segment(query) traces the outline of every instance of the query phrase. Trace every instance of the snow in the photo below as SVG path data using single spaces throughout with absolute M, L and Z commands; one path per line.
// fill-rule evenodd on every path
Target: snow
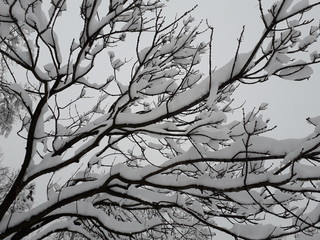
M 218 81 L 215 80 L 215 79 L 211 79 L 213 80 L 209 80 L 211 81 L 210 88 L 209 96 L 207 100 L 207 103 L 206 103 L 209 109 L 211 109 L 216 108 L 214 104 L 216 100 L 218 89 L 219 88 Z
M 311 179 L 316 178 L 314 179 L 318 178 L 320 169 L 320 166 L 316 166 L 308 165 L 300 163 L 295 163 L 294 166 L 294 171 L 296 175 L 295 177 L 299 179 L 299 178 L 306 179 L 310 178 Z
M 138 56 L 139 60 L 141 61 L 145 61 L 148 53 L 149 57 L 151 55 L 152 57 L 152 55 L 155 51 L 156 48 L 147 47 L 139 51 Z M 150 50 L 150 54 L 149 52 Z
M 185 201 L 180 199 L 182 198 L 175 194 L 172 194 L 172 195 L 160 193 L 151 189 L 146 189 L 142 188 L 137 185 L 131 184 L 133 185 L 130 185 L 128 190 L 127 193 L 131 196 L 137 199 L 140 199 L 147 202 L 152 203 L 157 202 L 161 202 L 165 203 L 166 201 L 169 205 L 172 202 L 177 202 L 179 201 L 181 203 Z
M 294 27 L 298 25 L 299 25 L 299 20 L 296 19 L 288 21 L 288 26 L 290 27 Z
M 310 4 L 309 1 L 310 0 L 296 1 L 294 5 L 292 7 L 293 0 L 287 0 L 285 1 L 277 1 L 274 5 L 275 13 L 277 13 L 277 20 L 280 21 L 283 19 L 287 18 L 287 17 L 295 14 L 296 13 L 300 12 L 305 9 L 309 7 Z M 270 25 L 270 24 L 272 20 L 272 15 L 273 14 L 269 13 L 264 16 L 268 25 Z
M 277 235 L 283 232 L 284 231 L 280 228 L 270 224 L 264 225 L 252 225 L 236 224 L 238 223 L 234 224 L 230 231 L 236 234 L 237 236 L 246 238 L 251 239 L 268 239 L 273 235 Z
M 109 229 L 113 232 L 129 234 L 134 234 L 132 233 L 140 232 L 146 229 L 151 228 L 161 223 L 161 219 L 155 217 L 150 220 L 146 222 L 139 223 L 138 221 L 126 222 L 122 221 L 118 221 L 114 218 L 108 215 L 103 211 L 99 209 L 93 207 L 91 203 L 84 202 L 80 201 L 80 202 L 71 203 L 56 210 L 49 215 L 53 215 L 59 214 L 70 215 L 79 214 L 85 217 L 93 217 L 101 224 L 107 229 Z
M 44 239 L 48 234 L 59 231 L 60 230 L 66 230 L 66 229 L 71 232 L 76 232 L 81 234 L 90 240 L 95 240 L 95 238 L 90 235 L 87 231 L 85 231 L 83 227 L 75 225 L 72 220 L 65 220 L 59 219 L 59 221 L 57 221 L 42 229 L 36 234 L 32 236 L 32 239 L 35 240 L 39 239 Z
M 297 12 L 299 12 L 304 9 L 308 8 L 310 4 L 309 1 L 310 0 L 304 0 L 302 1 L 296 1 L 298 2 L 294 5 L 292 7 L 288 14 L 289 15 L 291 15 Z
M 277 8 L 276 12 L 278 12 L 277 19 L 278 20 L 286 17 L 288 13 L 287 13 L 289 8 L 292 4 L 293 0 L 288 0 L 284 1 L 277 1 L 276 4 Z
M 14 59 L 17 59 L 17 61 L 22 63 L 23 65 L 32 66 L 33 64 L 32 56 L 30 52 L 21 50 L 22 49 L 15 49 L 14 54 L 16 56 L 14 56 L 11 54 Z
M 226 141 L 229 140 L 229 136 L 228 132 L 230 132 L 226 129 L 218 129 L 206 127 L 202 127 L 202 128 L 196 130 L 189 133 L 196 142 L 207 143 L 211 141 L 212 140 Z
M 25 9 L 21 8 L 21 5 L 19 4 L 14 4 L 12 8 L 11 9 L 13 16 L 19 21 L 24 22 L 25 14 Z M 7 15 L 7 14 L 8 13 L 4 14 Z M 4 5 L 3 3 L 2 5 Z
M 168 78 L 166 79 L 162 78 L 164 79 L 155 80 L 151 82 L 146 82 L 149 84 L 147 85 L 146 83 L 144 87 L 148 87 L 145 90 L 145 94 L 156 95 L 160 94 L 164 92 L 174 92 L 177 88 L 178 85 L 177 84 L 173 78 Z
M 261 103 L 259 107 L 259 110 L 266 110 L 268 105 L 268 103 Z
M 51 2 L 51 4 L 54 6 L 60 8 L 60 11 L 66 11 L 67 9 L 67 1 L 53 0 Z
M 2 1 L 0 5 L 1 6 L 0 9 L 0 17 L 1 15 L 0 19 L 2 20 L 6 18 L 9 14 L 10 10 L 9 12 L 9 8 L 10 8 L 8 4 L 4 4 Z
M 316 233 L 313 235 L 307 235 L 303 233 L 298 233 L 300 234 L 296 234 L 295 239 L 296 240 L 315 240 L 320 239 L 320 233 Z
M 172 100 L 153 109 L 149 112 L 142 114 L 119 113 L 116 120 L 117 124 L 141 124 L 141 119 L 144 119 L 144 122 L 150 122 L 163 116 L 167 111 L 174 112 L 197 101 L 207 94 L 208 94 L 209 84 L 209 76 L 200 83 L 196 85 L 189 91 L 180 93 L 180 94 L 175 96 Z M 223 67 L 217 70 L 212 73 L 213 84 L 210 86 L 216 87 L 222 85 L 226 81 L 230 79 L 232 69 L 234 63 L 234 59 L 227 64 Z M 237 58 L 233 71 L 232 76 L 237 75 L 251 55 L 249 51 L 248 53 L 240 54 Z M 209 99 L 209 104 L 213 103 L 216 97 L 216 94 L 212 88 Z M 247 68 L 247 69 L 251 67 L 252 62 Z
M 5 22 L 1 22 L 0 25 L 0 34 L 1 38 L 6 38 L 8 36 L 11 29 L 11 23 Z M 1 10 L 1 6 L 0 8 Z
M 301 80 L 309 78 L 312 75 L 313 71 L 311 67 L 307 65 L 308 64 L 304 61 L 300 60 L 288 65 L 287 65 L 281 70 L 278 73 L 279 76 L 284 79 L 291 80 Z
M 318 144 L 320 140 L 320 135 L 313 136 L 313 134 L 311 135 L 303 141 L 292 151 L 287 154 L 281 163 L 283 166 L 291 161 L 293 161 L 304 152 L 310 151 L 311 150 L 315 148 Z
M 320 53 L 319 55 L 318 51 L 314 50 L 316 51 L 311 52 L 310 55 L 310 59 L 311 61 L 315 61 L 316 59 L 320 57 Z
M 83 66 L 78 66 L 75 70 L 74 74 L 74 78 L 81 82 L 87 81 L 83 78 L 82 78 L 92 67 L 91 63 L 86 63 L 86 65 L 85 66 L 81 65 Z
M 317 117 L 314 117 L 310 118 L 312 117 L 307 118 L 307 121 L 311 124 L 315 126 L 316 126 L 320 125 L 320 116 L 315 116 Z
M 116 70 L 120 70 L 118 69 L 125 63 L 123 61 L 119 59 L 116 59 L 111 62 L 112 67 Z
M 98 164 L 99 167 L 101 164 L 101 158 L 96 156 L 95 154 L 94 156 L 92 156 L 88 162 L 88 166 L 91 167 L 93 165 Z
M 158 144 L 151 142 L 150 143 L 149 141 L 148 146 L 153 149 L 159 150 L 163 149 L 164 146 L 162 144 Z
M 95 46 L 91 48 L 89 53 L 93 56 L 100 52 L 100 51 L 104 49 L 105 45 L 104 47 L 104 43 L 99 43 L 95 44 Z
M 53 63 L 49 63 L 45 65 L 44 68 L 46 72 L 47 72 L 49 77 L 53 79 L 57 77 L 57 70 L 54 64 Z
M 53 28 L 50 28 L 46 29 L 46 30 L 42 32 L 41 36 L 43 41 L 47 44 L 52 47 L 54 47 L 57 39 L 56 33 L 51 29 Z
M 319 34 L 314 33 L 314 34 L 306 36 L 306 37 L 299 41 L 298 47 L 301 49 L 304 49 L 311 44 L 317 41 L 318 35 Z
M 303 214 L 299 213 L 295 216 L 299 216 L 299 218 L 294 217 L 292 220 L 292 222 L 296 224 L 302 229 L 303 229 L 311 225 L 313 225 L 319 221 L 320 211 L 320 204 L 318 203 L 311 211 Z M 303 208 L 300 209 L 303 211 Z
M 249 155 L 264 156 L 272 155 L 275 156 L 284 156 L 289 152 L 293 151 L 298 147 L 302 140 L 298 139 L 294 139 L 276 140 L 268 137 L 260 136 L 251 136 L 250 141 L 250 147 L 249 149 L 252 154 Z M 215 152 L 206 152 L 208 158 L 219 159 L 231 159 L 235 160 L 244 156 L 240 153 L 244 151 L 242 139 L 238 139 L 237 141 L 230 146 Z
M 103 17 L 102 17 L 100 21 L 98 21 L 91 19 L 90 24 L 89 31 L 89 36 L 91 36 L 107 25 L 109 24 L 111 20 L 115 17 L 116 14 L 114 10 L 113 12 L 111 12 L 107 15 Z M 97 4 L 96 6 L 97 8 L 99 4 Z M 97 2 L 101 2 L 101 0 L 100 0 Z
M 56 166 L 61 163 L 62 163 L 62 159 L 61 156 L 55 156 L 53 157 L 50 153 L 45 155 L 40 163 L 36 164 L 33 163 L 29 165 L 27 172 L 24 178 L 24 180 L 25 180 L 34 175 L 46 169 Z
M 248 52 L 246 53 L 241 53 L 231 60 L 221 68 L 216 71 L 212 72 L 211 87 L 209 96 L 207 102 L 207 104 L 209 108 L 213 106 L 217 93 L 218 88 L 221 84 L 222 83 L 235 76 L 242 70 L 247 62 L 251 56 L 253 52 Z M 246 69 L 250 69 L 253 63 L 251 62 Z
M 188 206 L 189 209 L 198 214 L 202 216 L 204 216 L 204 212 L 203 207 L 198 201 L 194 201 L 191 206 Z

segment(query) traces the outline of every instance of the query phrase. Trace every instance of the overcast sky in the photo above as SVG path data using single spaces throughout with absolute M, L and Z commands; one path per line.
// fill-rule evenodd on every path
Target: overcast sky
M 245 107 L 246 111 L 250 111 L 253 107 L 257 107 L 263 102 L 269 103 L 268 111 L 265 112 L 265 116 L 271 119 L 271 125 L 278 125 L 278 127 L 271 135 L 278 138 L 285 138 L 302 137 L 312 131 L 312 127 L 305 121 L 306 117 L 320 115 L 320 108 L 317 106 L 320 99 L 319 88 L 320 90 L 320 73 L 318 69 L 309 81 L 299 82 L 294 82 L 277 79 L 273 79 L 269 82 L 253 86 L 245 86 L 238 89 L 234 96 L 236 102 L 236 106 L 246 101 Z M 261 35 L 263 28 L 259 15 L 258 3 L 257 0 L 227 0 L 223 1 L 219 0 L 172 0 L 167 3 L 169 5 L 165 13 L 172 17 L 177 13 L 182 13 L 197 4 L 199 5 L 192 14 L 197 20 L 206 19 L 214 27 L 213 50 L 213 65 L 219 67 L 226 63 L 234 56 L 237 45 L 237 40 L 242 30 L 242 26 L 246 25 L 243 45 L 240 52 L 246 52 L 250 50 L 255 42 Z M 1 144 L 0 146 L 5 155 L 4 164 L 14 167 L 18 167 L 23 160 L 24 142 L 16 136 L 14 130 L 8 138 L 0 138 Z M 77 24 L 71 14 L 78 14 L 79 8 L 69 4 L 68 11 L 72 12 L 70 15 L 66 14 L 63 23 L 63 28 L 57 33 L 59 37 L 65 38 L 71 40 L 69 37 L 70 32 L 81 29 L 81 24 L 77 29 Z M 269 0 L 264 2 L 270 3 L 274 1 Z M 69 43 L 66 45 L 68 49 Z M 24 76 L 23 72 L 20 76 Z
M 245 110 L 250 111 L 254 106 L 258 107 L 263 102 L 269 103 L 268 111 L 265 112 L 266 117 L 271 118 L 271 124 L 278 125 L 278 127 L 271 135 L 282 138 L 302 137 L 313 129 L 306 123 L 305 118 L 309 116 L 315 116 L 320 114 L 320 110 L 318 107 L 319 98 L 318 90 L 320 87 L 319 71 L 318 69 L 309 81 L 299 82 L 294 82 L 277 79 L 273 79 L 269 82 L 252 86 L 247 85 L 237 90 L 234 97 L 238 105 L 246 101 Z M 241 52 L 246 52 L 250 50 L 255 42 L 261 35 L 263 28 L 259 15 L 258 3 L 257 0 L 247 0 L 243 1 L 235 0 L 203 0 L 199 1 L 193 0 L 172 0 L 167 3 L 166 14 L 172 17 L 177 13 L 182 13 L 187 10 L 198 4 L 198 6 L 192 14 L 197 20 L 206 19 L 214 28 L 213 51 L 213 65 L 219 67 L 229 61 L 234 55 L 237 45 L 237 39 L 241 32 L 243 26 L 245 26 L 245 31 L 244 40 L 242 45 Z M 1 138 L 1 147 L 7 159 L 18 159 L 20 154 L 18 149 L 23 149 L 23 142 L 18 140 L 14 132 L 6 139 Z M 66 14 L 58 36 L 71 40 L 69 36 L 70 32 L 78 32 L 81 27 L 77 28 L 77 25 L 72 14 L 78 14 L 79 8 L 72 6 L 69 1 L 68 10 L 71 14 Z M 271 3 L 274 1 L 269 0 L 265 3 Z M 23 72 L 20 76 L 24 76 Z
M 319 109 L 320 96 L 319 92 L 320 86 L 320 66 L 313 67 L 314 73 L 309 81 L 295 82 L 274 78 L 267 82 L 262 84 L 252 85 L 246 85 L 240 88 L 235 92 L 234 96 L 236 103 L 240 104 L 246 101 L 245 110 L 249 111 L 254 107 L 258 107 L 263 102 L 269 103 L 268 110 L 263 114 L 271 120 L 270 124 L 279 126 L 269 135 L 279 138 L 297 138 L 302 137 L 314 130 L 313 127 L 306 122 L 305 118 L 320 115 L 320 107 Z M 213 64 L 218 67 L 226 63 L 234 56 L 237 45 L 237 39 L 241 32 L 243 26 L 245 26 L 245 31 L 244 40 L 241 48 L 241 52 L 246 52 L 250 51 L 263 31 L 263 24 L 260 18 L 259 8 L 257 0 L 247 0 L 243 1 L 235 0 L 227 0 L 223 1 L 215 0 L 203 0 L 199 1 L 193 0 L 186 1 L 182 0 L 174 0 L 169 3 L 170 11 L 177 12 L 185 10 L 196 4 L 199 4 L 193 14 L 196 19 L 208 19 L 209 23 L 214 27 L 213 52 Z M 313 15 L 309 14 L 311 18 L 315 18 L 314 24 L 317 25 L 319 21 L 318 11 L 312 11 Z M 261 1 L 267 6 L 276 1 L 271 0 Z M 320 49 L 320 44 L 317 42 L 317 49 Z

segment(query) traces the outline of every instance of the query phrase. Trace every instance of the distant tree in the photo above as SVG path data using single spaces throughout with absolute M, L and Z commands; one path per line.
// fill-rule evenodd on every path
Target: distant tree
M 2 53 L 0 56 L 0 135 L 8 136 L 12 129 L 15 120 L 19 115 L 18 113 L 23 109 L 23 105 L 20 98 L 15 95 L 15 93 L 8 88 L 9 83 L 7 80 L 9 74 L 15 82 L 17 81 L 14 76 L 12 71 L 7 67 L 13 62 Z M 20 47 L 20 37 L 14 29 L 11 29 L 9 33 L 9 39 L 6 44 L 1 41 L 0 46 L 3 51 L 10 50 L 8 49 L 13 48 Z M 2 0 L 2 5 L 5 2 Z
M 22 103 L 19 98 L 18 99 L 14 93 L 7 90 L 7 86 L 4 85 L 6 85 L 3 80 L 0 85 L 0 135 L 3 135 L 8 136 L 11 131 L 16 118 L 19 116 L 18 113 L 21 109 L 22 105 Z
M 22 212 L 29 211 L 31 208 L 33 204 L 35 190 L 34 188 L 34 184 L 29 184 L 25 189 L 18 194 L 15 200 L 12 204 L 8 212 L 12 213 L 15 212 Z M 3 166 L 0 161 L 0 203 L 2 203 L 3 199 L 5 198 L 16 178 L 17 174 L 8 167 L 4 166 Z M 3 155 L 4 154 L 0 153 L 0 160 L 1 162 L 3 158 Z
M 20 128 L 18 134 L 25 142 L 25 154 L 20 169 L 2 198 L 0 209 L 0 239 L 174 239 L 211 239 L 219 231 L 237 239 L 283 239 L 291 235 L 298 239 L 319 239 L 320 213 L 319 209 L 320 175 L 320 117 L 309 118 L 308 122 L 315 126 L 314 132 L 301 139 L 276 140 L 263 135 L 274 128 L 261 115 L 268 105 L 263 103 L 248 113 L 244 112 L 238 121 L 228 121 L 227 116 L 237 110 L 232 106 L 232 95 L 238 84 L 262 83 L 273 77 L 296 81 L 308 79 L 312 73 L 311 66 L 319 63 L 320 55 L 313 47 L 319 36 L 319 24 L 307 18 L 309 12 L 318 13 L 320 1 L 278 1 L 268 10 L 258 1 L 262 22 L 266 28 L 248 53 L 240 52 L 244 31 L 240 35 L 234 57 L 223 68 L 215 69 L 211 62 L 211 43 L 214 29 L 208 24 L 197 24 L 188 11 L 170 21 L 164 17 L 165 0 L 144 0 L 83 0 L 78 9 L 67 9 L 65 0 L 42 1 L 38 0 L 0 0 L 0 53 L 26 71 L 26 79 L 14 78 L 15 72 L 8 74 L 7 82 L 0 87 L 4 92 L 12 93 L 23 105 L 23 112 L 19 112 Z M 12 208 L 22 192 L 28 191 L 30 184 L 48 178 L 46 193 L 39 192 L 34 195 L 35 200 L 45 194 L 48 199 L 22 211 Z M 61 41 L 66 36 L 58 30 L 65 22 L 64 15 L 79 9 L 79 18 L 72 16 L 72 21 L 82 26 L 80 34 L 76 33 L 77 27 L 68 30 L 72 36 L 69 42 Z M 202 74 L 199 69 L 201 57 L 207 59 L 208 70 Z M 19 45 L 12 47 L 12 30 L 19 38 Z M 57 182 L 55 175 L 64 176 Z

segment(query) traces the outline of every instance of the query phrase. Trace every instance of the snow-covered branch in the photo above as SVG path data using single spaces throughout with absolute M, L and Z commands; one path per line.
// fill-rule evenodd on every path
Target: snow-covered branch
M 0 1 L 0 54 L 27 72 L 25 79 L 15 78 L 14 66 L 7 65 L 9 74 L 0 83 L 0 132 L 8 134 L 14 121 L 11 109 L 21 109 L 16 120 L 21 125 L 18 134 L 25 142 L 25 151 L 20 168 L 10 187 L 1 195 L 0 220 L 0 239 L 43 239 L 50 236 L 56 239 L 211 239 L 216 232 L 223 232 L 237 239 L 274 239 L 296 234 L 302 240 L 305 233 L 317 240 L 320 215 L 318 208 L 319 181 L 320 123 L 319 117 L 306 119 L 315 130 L 303 138 L 278 140 L 264 135 L 274 129 L 263 116 L 268 104 L 264 103 L 247 113 L 233 106 L 232 95 L 239 85 L 262 83 L 274 77 L 287 80 L 302 81 L 312 76 L 312 66 L 319 64 L 320 54 L 314 49 L 320 30 L 313 19 L 306 19 L 307 12 L 317 11 L 320 1 L 278 1 L 268 9 L 258 0 L 264 30 L 249 52 L 242 53 L 242 45 L 246 30 L 242 29 L 234 55 L 227 64 L 216 70 L 209 58 L 208 71 L 202 73 L 200 63 L 211 52 L 214 28 L 191 17 L 192 9 L 170 20 L 165 17 L 166 1 L 122 0 L 83 0 L 81 4 L 62 0 L 46 2 L 38 0 Z M 70 29 L 70 39 L 65 42 L 65 36 L 59 31 L 66 17 L 72 17 L 79 28 Z M 32 191 L 32 200 L 25 203 L 26 207 L 19 209 L 14 206 Z M 40 181 L 47 181 L 46 191 L 35 193 L 33 187 Z M 229 121 L 229 115 L 240 111 L 239 120 Z M 70 11 L 69 4 L 76 8 L 79 12 Z M 31 208 L 34 199 L 41 201 Z M 19 104 L 9 109 L 15 102 Z

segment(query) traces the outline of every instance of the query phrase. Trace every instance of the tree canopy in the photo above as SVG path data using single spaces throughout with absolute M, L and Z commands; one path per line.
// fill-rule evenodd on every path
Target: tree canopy
M 285 239 L 288 235 L 299 239 L 319 239 L 320 213 L 319 209 L 320 151 L 320 117 L 311 117 L 307 119 L 315 130 L 303 138 L 278 140 L 264 135 L 274 129 L 262 114 L 268 103 L 257 103 L 257 108 L 247 112 L 233 105 L 233 94 L 239 85 L 262 83 L 274 77 L 291 81 L 304 81 L 312 76 L 312 66 L 320 63 L 320 54 L 314 47 L 320 33 L 319 23 L 308 16 L 319 9 L 320 1 L 292 0 L 277 1 L 268 9 L 261 0 L 257 1 L 264 30 L 249 52 L 242 52 L 243 30 L 239 37 L 234 56 L 224 67 L 216 68 L 212 63 L 212 46 L 214 27 L 208 22 L 192 18 L 192 9 L 168 20 L 164 13 L 166 0 L 83 0 L 77 8 L 68 8 L 65 0 L 42 1 L 38 0 L 1 0 L 0 5 L 0 50 L 6 70 L 0 83 L 0 134 L 8 134 L 15 119 L 19 127 L 17 135 L 25 141 L 24 159 L 17 159 L 20 168 L 10 184 L 0 184 L 0 239 L 211 239 L 221 232 L 235 239 Z M 60 29 L 70 11 L 75 25 L 67 34 Z M 34 192 L 34 186 L 44 179 L 48 183 L 45 192 Z M 229 121 L 228 115 L 241 112 L 239 120 Z M 28 200 L 24 207 L 15 208 L 22 197 Z M 16 68 L 24 70 L 26 76 L 17 78 Z M 37 198 L 45 195 L 46 201 L 37 202 Z M 204 73 L 203 66 L 208 68 Z

